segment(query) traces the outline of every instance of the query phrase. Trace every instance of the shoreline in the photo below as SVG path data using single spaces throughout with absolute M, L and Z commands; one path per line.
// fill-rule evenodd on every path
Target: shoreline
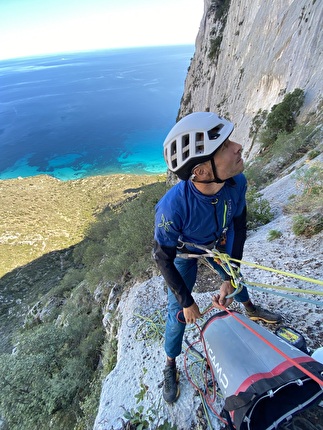
M 117 177 L 126 176 L 126 177 L 133 176 L 137 177 L 141 176 L 148 177 L 146 176 L 152 177 L 157 176 L 155 177 L 163 176 L 167 174 L 166 168 L 165 171 L 136 173 L 138 172 L 110 172 L 94 174 L 90 174 L 73 178 L 69 178 L 63 179 L 47 173 L 41 173 L 33 175 L 27 176 L 19 176 L 7 178 L 0 178 L 0 182 L 8 181 L 25 180 L 27 179 L 30 180 L 34 178 L 47 178 L 62 182 L 78 181 L 91 178 L 104 177 L 113 177 L 113 176 Z

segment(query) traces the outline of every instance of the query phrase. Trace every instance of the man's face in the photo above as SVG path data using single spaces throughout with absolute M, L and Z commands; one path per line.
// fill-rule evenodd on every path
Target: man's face
M 222 144 L 222 145 L 219 149 L 214 155 L 214 160 L 218 177 L 223 180 L 230 178 L 244 171 L 244 165 L 242 157 L 241 158 L 242 147 L 241 145 L 228 139 Z

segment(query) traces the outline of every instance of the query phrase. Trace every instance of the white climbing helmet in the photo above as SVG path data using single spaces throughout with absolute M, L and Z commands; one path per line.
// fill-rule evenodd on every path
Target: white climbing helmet
M 193 169 L 196 165 L 204 162 L 210 160 L 215 152 L 230 135 L 235 127 L 232 123 L 212 112 L 195 112 L 186 116 L 176 123 L 167 136 L 164 142 L 164 157 L 170 171 L 174 172 L 180 179 L 187 180 L 190 178 Z

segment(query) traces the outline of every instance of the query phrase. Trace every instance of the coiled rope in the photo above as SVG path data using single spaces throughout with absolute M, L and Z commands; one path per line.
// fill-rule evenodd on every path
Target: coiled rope
M 127 322 L 127 327 L 135 329 L 134 336 L 137 341 L 146 341 L 150 344 L 156 342 L 161 343 L 164 336 L 164 331 L 165 321 L 164 317 L 159 309 L 155 310 L 151 315 L 145 315 L 143 311 L 144 310 L 136 309 L 133 314 L 131 318 L 129 318 Z

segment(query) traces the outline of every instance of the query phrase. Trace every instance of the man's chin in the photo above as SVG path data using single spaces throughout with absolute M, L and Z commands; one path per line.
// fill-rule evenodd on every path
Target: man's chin
M 243 160 L 242 160 L 238 163 L 239 169 L 239 173 L 242 173 L 243 172 L 245 168 Z

